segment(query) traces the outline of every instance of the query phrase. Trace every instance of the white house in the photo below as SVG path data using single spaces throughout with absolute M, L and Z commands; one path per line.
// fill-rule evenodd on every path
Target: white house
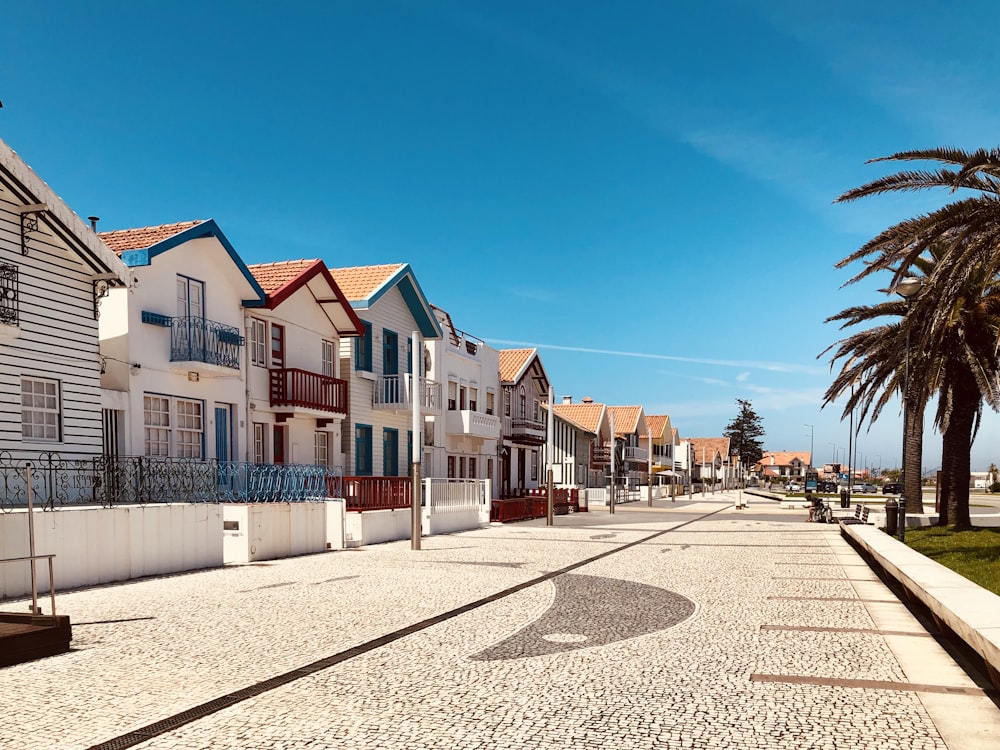
M 437 339 L 443 334 L 409 264 L 382 265 L 331 269 L 330 273 L 360 319 L 362 335 L 340 341 L 341 375 L 348 381 L 349 403 L 342 443 L 347 475 L 355 476 L 404 476 L 408 474 L 413 451 L 411 374 L 413 367 L 423 365 L 426 375 L 429 358 L 424 352 L 412 352 L 412 332 L 418 331 L 424 340 Z M 441 414 L 440 384 L 421 378 L 420 402 L 423 414 L 433 416 Z M 422 461 L 429 458 L 433 451 L 425 450 Z
M 554 473 L 554 484 L 568 487 L 605 487 L 607 482 L 606 477 L 607 466 L 610 459 L 610 427 L 607 408 L 604 404 L 594 403 L 592 399 L 586 398 L 580 403 L 574 403 L 571 396 L 563 396 L 560 403 L 553 404 L 553 434 L 552 438 Z
M 499 351 L 499 372 L 502 391 L 501 420 L 502 430 L 500 492 L 501 497 L 521 494 L 524 490 L 539 488 L 541 479 L 540 448 L 546 443 L 546 425 L 541 403 L 547 402 L 550 382 L 536 348 L 524 349 L 507 349 Z
M 500 401 L 499 352 L 478 339 L 456 328 L 449 314 L 439 308 L 431 306 L 444 335 L 441 339 L 427 341 L 431 366 L 428 375 L 432 382 L 441 383 L 444 400 L 443 414 L 427 421 L 425 428 L 425 442 L 432 450 L 430 462 L 423 469 L 425 476 L 454 479 L 489 479 L 493 497 L 499 495 L 498 448 L 500 433 L 500 419 L 497 412 Z
M 361 322 L 322 261 L 315 259 L 249 265 L 249 269 L 265 293 L 264 305 L 246 309 L 246 323 L 250 427 L 248 434 L 251 460 L 257 464 L 311 464 L 344 469 L 341 433 L 343 420 L 348 412 L 348 384 L 340 372 L 339 352 L 341 339 L 362 334 Z
M 108 448 L 110 454 L 196 459 L 216 458 L 222 461 L 249 460 L 251 447 L 248 439 L 249 401 L 245 372 L 244 306 L 257 307 L 265 304 L 264 292 L 213 219 L 100 233 L 101 237 L 133 272 L 137 285 L 131 290 L 111 290 L 100 322 L 101 350 L 107 365 L 101 379 L 107 426 L 117 437 Z
M 99 350 L 99 316 L 106 308 L 108 290 L 123 294 L 131 281 L 130 272 L 99 238 L 9 146 L 0 139 L 0 450 L 8 453 L 7 461 L 37 460 L 41 454 L 55 453 L 64 459 L 89 459 L 102 454 L 101 361 Z

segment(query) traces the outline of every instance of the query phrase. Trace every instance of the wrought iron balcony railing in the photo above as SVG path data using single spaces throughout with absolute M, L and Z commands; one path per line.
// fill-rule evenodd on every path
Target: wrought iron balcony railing
M 14 458 L 7 452 L 0 452 L 0 510 L 6 511 L 27 506 L 27 476 L 24 465 L 30 460 L 33 500 L 36 507 L 51 509 L 74 505 L 113 505 L 185 502 L 297 502 L 343 496 L 342 469 L 312 465 L 282 464 L 262 464 L 140 456 L 63 459 L 56 453 L 37 453 L 28 459 Z
M 18 290 L 18 267 L 10 264 L 0 264 L 0 324 L 9 325 L 18 325 L 19 319 Z
M 296 368 L 270 369 L 270 403 L 272 407 L 293 406 L 341 414 L 347 414 L 347 383 L 343 380 Z
M 171 361 L 185 361 L 200 362 L 235 369 L 240 367 L 240 353 L 245 341 L 238 328 L 198 317 L 188 316 L 171 318 Z

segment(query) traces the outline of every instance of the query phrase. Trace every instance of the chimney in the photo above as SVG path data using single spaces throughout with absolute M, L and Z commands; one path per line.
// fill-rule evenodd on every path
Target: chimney
M 101 217 L 93 216 L 89 216 L 88 219 L 90 222 L 92 231 L 97 232 L 97 224 Z
M 588 404 L 593 403 L 593 399 L 588 396 L 586 396 L 581 399 L 581 403 Z
M 568 395 L 564 395 L 563 397 L 562 395 L 562 403 L 565 404 L 572 404 L 573 402 L 573 397 Z

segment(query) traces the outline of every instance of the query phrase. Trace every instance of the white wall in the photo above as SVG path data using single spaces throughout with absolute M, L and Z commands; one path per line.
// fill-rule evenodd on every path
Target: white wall
M 223 516 L 227 527 L 235 525 L 239 528 L 228 528 L 224 532 L 224 563 L 244 563 L 324 552 L 327 548 L 327 505 L 323 502 L 280 503 L 222 504 Z
M 36 554 L 55 554 L 54 576 L 58 590 L 217 566 L 223 563 L 222 526 L 223 516 L 221 506 L 210 504 L 166 504 L 109 508 L 65 508 L 55 512 L 35 511 Z M 0 514 L 0 549 L 4 558 L 27 556 L 29 549 L 27 510 Z M 30 593 L 30 575 L 27 563 L 0 564 L 0 597 L 15 597 Z M 38 561 L 39 591 L 48 591 L 46 561 Z

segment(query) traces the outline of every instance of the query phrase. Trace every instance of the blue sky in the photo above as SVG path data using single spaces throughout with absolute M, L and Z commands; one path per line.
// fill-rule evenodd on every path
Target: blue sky
M 1000 115 L 992 94 L 1000 67 L 996 2 L 843 2 L 704 0 L 700 3 L 456 2 L 431 0 L 278 4 L 179 0 L 171 3 L 93 2 L 11 5 L 0 27 L 0 134 L 81 216 L 98 215 L 104 230 L 214 217 L 247 263 L 317 256 L 336 266 L 409 261 L 430 301 L 450 311 L 457 326 L 500 347 L 537 345 L 557 392 L 669 414 L 683 436 L 717 436 L 736 413 L 735 399 L 748 398 L 763 419 L 768 449 L 815 451 L 817 462 L 845 452 L 849 431 L 838 407 L 818 408 L 830 378 L 829 361 L 816 356 L 842 335 L 823 319 L 847 306 L 879 300 L 884 280 L 840 288 L 851 275 L 832 266 L 886 225 L 939 204 L 947 195 L 899 196 L 847 206 L 831 204 L 836 195 L 888 171 L 865 160 L 907 148 L 996 146 Z M 898 408 L 890 408 L 860 439 L 859 462 L 897 466 L 902 438 Z M 989 414 L 973 451 L 973 469 L 1000 462 L 1000 419 Z M 939 466 L 940 439 L 927 430 L 925 470 Z

